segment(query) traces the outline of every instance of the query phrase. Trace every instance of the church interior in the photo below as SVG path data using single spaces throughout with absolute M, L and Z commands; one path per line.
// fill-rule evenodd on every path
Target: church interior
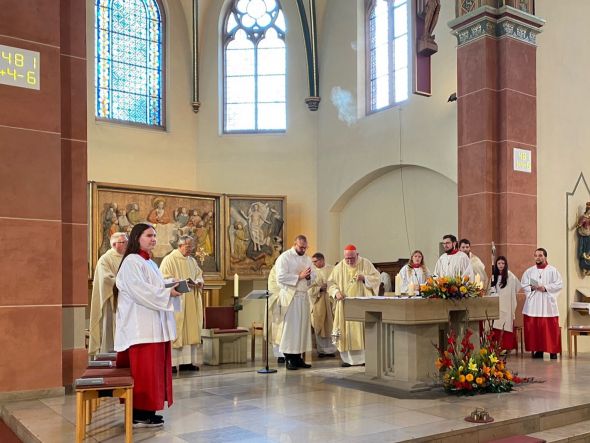
M 590 170 L 585 169 L 590 126 L 582 122 L 590 54 L 580 50 L 590 38 L 580 25 L 590 10 L 585 0 L 157 0 L 0 0 L 0 190 L 4 203 L 0 208 L 0 350 L 0 440 L 10 442 L 80 441 L 76 425 L 83 419 L 83 442 L 128 442 L 123 405 L 115 398 L 104 398 L 91 416 L 80 418 L 75 383 L 88 367 L 91 293 L 98 258 L 107 251 L 112 233 L 129 231 L 137 218 L 159 226 L 155 257 L 162 261 L 187 233 L 195 239 L 197 259 L 204 272 L 203 307 L 234 307 L 234 326 L 245 330 L 239 356 L 223 364 L 223 356 L 199 362 L 200 371 L 174 373 L 174 404 L 163 411 L 165 426 L 132 431 L 136 442 L 474 441 L 590 441 L 590 339 L 590 276 Z M 301 233 L 307 237 L 309 256 L 320 250 L 330 265 L 340 262 L 349 244 L 393 279 L 415 250 L 421 250 L 427 267 L 434 270 L 444 234 L 470 239 L 472 253 L 481 258 L 489 279 L 495 257 L 505 256 L 518 279 L 534 262 L 535 249 L 546 248 L 548 262 L 560 272 L 564 284 L 557 301 L 562 352 L 554 359 L 533 359 L 518 333 L 519 349 L 509 353 L 506 365 L 528 380 L 511 392 L 464 396 L 449 395 L 440 389 L 412 392 L 360 381 L 370 366 L 341 367 L 340 360 L 307 353 L 311 369 L 288 372 L 268 350 L 272 374 L 263 374 L 265 300 L 247 295 L 267 290 L 267 278 L 275 260 Z M 518 292 L 514 328 L 522 335 L 525 292 Z M 495 421 L 477 424 L 464 420 L 477 408 L 484 408 Z

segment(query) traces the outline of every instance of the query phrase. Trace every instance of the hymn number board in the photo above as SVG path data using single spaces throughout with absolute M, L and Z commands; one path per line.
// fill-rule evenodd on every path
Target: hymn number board
M 39 90 L 40 88 L 40 53 L 33 51 L 2 45 L 0 45 L 0 84 Z

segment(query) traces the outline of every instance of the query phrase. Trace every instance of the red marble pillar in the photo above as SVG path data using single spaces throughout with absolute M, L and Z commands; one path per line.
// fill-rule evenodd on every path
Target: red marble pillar
M 2 354 L 0 369 L 0 393 L 15 391 L 61 390 L 65 380 L 71 381 L 72 369 L 64 379 L 64 369 L 75 359 L 81 362 L 84 351 L 73 345 L 64 351 L 64 343 L 79 341 L 67 339 L 81 333 L 63 325 L 73 306 L 86 304 L 86 250 L 86 121 L 85 2 L 74 0 L 3 0 L 0 15 L 0 45 L 40 52 L 40 90 L 0 84 L 0 209 L 0 347 Z
M 457 54 L 458 159 L 459 236 L 471 239 L 473 252 L 485 262 L 487 270 L 491 270 L 491 245 L 493 241 L 497 248 L 496 256 L 506 255 L 510 268 L 518 277 L 532 262 L 533 251 L 537 248 L 536 123 L 536 36 L 544 22 L 533 15 L 508 6 L 497 8 L 483 6 L 455 19 L 450 25 L 458 39 Z M 514 148 L 528 151 L 531 157 L 530 172 L 523 172 L 514 167 Z

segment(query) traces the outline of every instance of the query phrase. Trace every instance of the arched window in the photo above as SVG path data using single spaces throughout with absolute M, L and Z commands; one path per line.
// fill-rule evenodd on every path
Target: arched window
M 366 28 L 367 40 L 367 81 L 367 112 L 374 112 L 393 105 L 402 101 L 407 100 L 409 91 L 409 76 L 408 69 L 409 47 L 408 19 L 410 6 L 408 0 L 367 0 Z
M 97 118 L 155 126 L 164 126 L 165 105 L 164 107 L 164 11 L 157 0 L 96 0 L 96 49 L 95 62 L 96 114 Z
M 278 0 L 234 0 L 231 5 L 225 18 L 223 31 L 224 101 L 224 132 L 282 132 L 286 130 L 286 55 L 285 38 L 286 26 L 284 16 Z

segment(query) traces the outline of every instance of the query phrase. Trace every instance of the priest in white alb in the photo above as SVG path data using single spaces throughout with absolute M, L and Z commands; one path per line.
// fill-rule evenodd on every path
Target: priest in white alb
M 380 281 L 380 274 L 368 259 L 360 257 L 355 246 L 350 244 L 344 248 L 344 259 L 335 266 L 328 281 L 328 294 L 336 300 L 334 319 L 333 334 L 337 341 L 337 345 L 342 361 L 341 367 L 365 364 L 364 327 L 362 322 L 350 321 L 345 321 L 343 305 L 345 298 L 368 296 L 378 296 Z
M 117 232 L 110 237 L 111 248 L 98 259 L 96 266 L 94 276 L 91 300 L 89 330 L 90 335 L 88 352 L 91 356 L 101 353 L 113 352 L 114 348 L 115 322 L 116 299 L 113 292 L 116 276 L 124 253 L 128 243 L 127 233 Z
M 269 343 L 272 345 L 273 355 L 277 360 L 278 364 L 285 364 L 285 358 L 279 349 L 282 333 L 285 314 L 286 310 L 282 308 L 279 299 L 280 288 L 276 279 L 276 266 L 273 264 L 268 277 L 267 286 L 269 294 L 268 305 L 268 317 L 270 321 L 269 330 L 270 339 Z M 266 325 L 266 315 L 264 318 L 264 333 L 265 335 L 267 330 Z
M 550 353 L 550 359 L 557 359 L 557 353 L 561 353 L 561 340 L 559 324 L 559 315 L 557 299 L 563 286 L 562 278 L 558 270 L 547 262 L 547 251 L 543 248 L 539 248 L 534 252 L 535 265 L 527 269 L 521 279 L 521 284 L 526 296 L 523 311 L 525 349 L 532 352 L 532 358 L 543 358 L 543 352 Z
M 285 309 L 285 315 L 279 349 L 284 355 L 286 360 L 286 368 L 290 370 L 296 370 L 300 368 L 311 368 L 303 359 L 301 354 L 312 351 L 310 310 L 309 299 L 307 293 L 310 286 L 315 278 L 310 257 L 305 255 L 307 248 L 307 238 L 300 234 L 295 240 L 293 247 L 281 254 L 275 263 L 277 284 L 280 288 L 279 301 L 281 309 Z
M 474 281 L 474 274 L 469 257 L 464 253 L 457 249 L 457 240 L 455 236 L 451 234 L 443 235 L 443 246 L 444 252 L 438 259 L 434 269 L 434 275 L 438 277 L 463 277 L 467 276 L 470 280 Z
M 489 283 L 487 274 L 485 270 L 485 266 L 481 259 L 477 256 L 471 252 L 471 248 L 470 241 L 464 238 L 460 240 L 459 245 L 459 250 L 464 253 L 469 257 L 471 265 L 473 270 L 474 276 L 479 275 L 480 282 L 482 283 L 483 287 L 487 289 Z
M 201 290 L 204 282 L 202 272 L 198 265 L 197 260 L 191 255 L 194 249 L 194 239 L 189 236 L 181 236 L 178 240 L 178 248 L 163 258 L 160 266 L 160 270 L 165 279 L 184 280 L 191 279 L 190 287 L 191 291 L 180 295 L 181 310 L 175 313 L 176 329 L 176 338 L 172 343 L 172 366 L 176 369 L 194 371 L 199 370 L 198 364 L 199 360 L 199 351 L 201 347 L 201 331 L 203 324 L 203 311 Z
M 324 254 L 317 252 L 312 255 L 312 261 L 316 277 L 308 291 L 310 299 L 311 311 L 311 322 L 315 335 L 317 351 L 320 358 L 329 357 L 334 357 L 337 350 L 336 346 L 332 342 L 333 316 L 332 301 L 327 292 L 327 283 L 334 266 L 326 264 Z

